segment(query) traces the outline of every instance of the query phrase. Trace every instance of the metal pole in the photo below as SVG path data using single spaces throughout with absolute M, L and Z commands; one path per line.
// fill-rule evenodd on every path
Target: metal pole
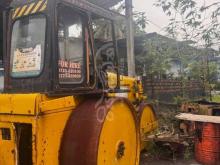
M 134 48 L 134 39 L 133 22 L 133 11 L 132 0 L 125 0 L 126 13 L 127 34 L 127 55 L 128 71 L 128 75 L 133 77 L 134 76 L 136 75 L 135 70 L 135 65 Z

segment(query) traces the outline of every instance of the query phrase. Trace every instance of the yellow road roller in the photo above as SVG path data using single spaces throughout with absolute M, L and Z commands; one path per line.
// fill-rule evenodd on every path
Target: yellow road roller
M 7 9 L 7 21 L 4 21 L 3 43 L 4 51 L 4 91 L 0 96 L 0 165 L 139 165 L 140 150 L 144 148 L 147 134 L 154 130 L 157 126 L 157 119 L 152 107 L 146 103 L 140 79 L 120 75 L 117 57 L 117 43 L 114 22 L 121 16 L 83 0 L 18 0 Z M 103 25 L 104 20 L 108 23 L 111 34 L 111 40 L 101 40 L 95 32 Z

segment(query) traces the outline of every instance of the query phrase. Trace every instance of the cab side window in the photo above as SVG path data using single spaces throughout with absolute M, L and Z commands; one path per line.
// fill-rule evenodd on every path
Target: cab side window
M 59 7 L 58 10 L 58 27 L 59 59 L 58 65 L 59 73 L 59 83 L 62 84 L 74 84 L 81 83 L 84 79 L 83 71 L 84 61 L 84 31 L 83 16 L 75 11 L 68 7 Z

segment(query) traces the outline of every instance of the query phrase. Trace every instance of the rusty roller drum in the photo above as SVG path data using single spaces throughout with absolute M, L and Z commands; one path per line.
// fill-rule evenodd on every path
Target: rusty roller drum
M 157 124 L 157 119 L 153 106 L 147 103 L 143 103 L 145 102 L 141 103 L 138 109 L 138 123 L 140 127 L 140 141 L 141 145 L 140 145 L 141 150 L 142 150 L 146 149 L 147 145 L 147 139 L 146 135 L 147 135 L 155 129 L 157 128 L 158 122 Z
M 81 105 L 79 105 L 73 113 L 68 121 L 64 132 L 60 149 L 59 158 L 60 165 L 139 165 L 139 153 L 140 151 L 138 127 L 136 125 L 135 112 L 132 105 L 126 100 L 117 98 L 118 99 L 110 99 L 104 102 L 106 104 L 101 104 L 97 107 L 98 100 L 96 99 L 84 101 Z

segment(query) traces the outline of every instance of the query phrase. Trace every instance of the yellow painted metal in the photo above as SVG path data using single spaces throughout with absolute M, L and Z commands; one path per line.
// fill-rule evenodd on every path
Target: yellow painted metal
M 80 101 L 76 98 L 72 96 L 54 99 L 48 98 L 44 95 L 36 94 L 29 94 L 25 95 L 16 95 L 16 99 L 12 99 L 11 104 L 19 106 L 17 108 L 16 114 L 10 114 L 0 113 L 0 127 L 9 127 L 12 132 L 14 130 L 11 123 L 26 123 L 32 125 L 33 157 L 33 165 L 49 164 L 58 165 L 58 156 L 63 133 L 66 123 L 68 120 L 70 115 L 73 111 Z M 138 135 L 135 120 L 133 115 L 127 104 L 121 102 L 112 106 L 104 125 L 100 139 L 101 142 L 106 139 L 106 143 L 100 143 L 99 150 L 102 151 L 106 147 L 111 147 L 106 150 L 107 155 L 99 154 L 99 160 L 107 157 L 113 161 L 118 164 L 133 165 L 134 163 L 138 164 L 139 144 Z M 11 150 L 15 150 L 16 143 L 15 138 L 13 138 L 6 142 L 0 139 L 0 155 L 5 155 L 0 157 L 0 165 L 14 165 L 17 158 Z M 24 114 L 20 114 L 19 110 L 26 112 L 23 105 L 17 103 L 21 101 L 23 102 L 25 98 L 29 98 L 27 105 L 28 107 L 34 104 L 33 109 L 38 109 L 34 115 L 29 113 Z M 125 155 L 120 159 L 116 160 L 114 159 L 120 142 L 124 143 L 126 148 L 125 151 Z M 2 100 L 7 100 L 13 96 L 10 95 L 0 95 Z M 8 112 L 7 108 L 12 108 L 6 104 L 4 107 Z M 12 138 L 15 133 L 11 132 Z M 5 162 L 8 158 L 10 161 Z M 119 123 L 121 127 L 118 127 Z M 102 165 L 102 163 L 98 164 Z
M 27 5 L 24 5 L 21 9 L 18 15 L 18 17 L 22 16 L 22 15 L 25 11 L 27 7 Z
M 137 78 L 130 77 L 126 76 L 120 76 L 120 89 L 124 90 L 126 92 L 120 93 L 109 93 L 109 96 L 112 97 L 122 97 L 129 98 L 127 99 L 133 103 L 137 101 L 140 101 L 146 99 L 146 97 L 144 95 L 143 89 L 141 81 L 137 80 Z M 117 84 L 117 75 L 113 73 L 108 72 L 108 86 L 111 88 L 115 88 Z M 127 89 L 127 93 L 126 91 Z
M 0 165 L 15 165 L 16 163 L 16 148 L 14 132 L 14 128 L 12 123 L 4 123 L 0 122 Z M 10 139 L 6 139 L 8 140 L 2 138 L 3 136 L 2 137 L 3 130 L 1 129 L 9 129 L 10 133 Z
M 99 141 L 98 158 L 98 165 L 138 165 L 139 163 L 139 134 L 136 127 L 136 123 L 133 114 L 132 116 L 132 112 L 128 106 L 128 105 L 123 102 L 115 102 L 110 109 L 104 122 Z M 118 150 L 119 152 L 121 148 L 121 156 L 119 155 L 118 157 Z
M 137 105 L 143 101 L 147 99 L 146 98 L 144 95 L 143 86 L 141 82 L 141 81 L 136 78 L 134 78 L 126 76 L 120 76 L 120 88 L 122 89 L 126 89 L 126 87 L 128 91 L 126 93 L 126 91 L 122 93 L 109 93 L 108 96 L 111 97 L 124 97 L 136 105 Z M 142 150 L 147 147 L 146 136 L 147 135 L 158 127 L 158 123 L 155 115 L 153 112 L 152 108 L 150 106 L 146 106 L 141 113 L 141 115 L 139 121 L 140 121 L 138 124 L 140 128 L 141 136 L 140 140 L 141 144 L 141 150 Z M 117 82 L 117 78 L 116 74 L 112 73 L 108 73 L 108 85 L 112 88 L 114 88 L 116 86 Z M 140 113 L 138 109 L 136 109 L 136 112 Z
M 9 165 L 14 164 L 17 159 L 17 155 L 8 151 L 15 150 L 16 152 L 16 140 L 14 137 L 15 133 L 13 133 L 13 123 L 32 124 L 32 149 L 33 147 L 32 155 L 33 165 L 40 165 L 44 164 L 51 165 L 58 165 L 59 151 L 63 133 L 66 123 L 76 107 L 83 100 L 78 97 L 71 96 L 65 97 L 50 98 L 43 94 L 35 94 L 0 94 L 0 125 L 7 126 L 11 129 L 12 139 L 7 142 L 0 139 L 0 156 L 0 164 L 2 165 Z M 98 152 L 98 165 L 106 164 L 109 165 L 116 164 L 123 165 L 139 165 L 140 141 L 142 148 L 146 146 L 145 139 L 145 135 L 157 127 L 156 119 L 153 113 L 149 107 L 145 107 L 141 117 L 140 122 L 138 124 L 132 114 L 138 111 L 133 112 L 125 102 L 116 102 L 111 108 L 104 123 L 100 137 L 99 149 Z M 128 89 L 126 94 L 128 99 L 132 102 L 140 101 L 144 99 L 142 86 L 137 79 L 124 76 L 120 76 L 121 85 L 121 89 Z M 116 78 L 114 74 L 111 74 L 109 78 L 109 85 L 113 85 Z M 11 159 L 6 164 L 5 163 L 5 159 Z M 139 124 L 140 124 L 141 139 L 139 133 Z M 116 93 L 113 97 L 118 97 Z M 8 150 L 4 150 L 3 148 L 8 148 Z
M 32 139 L 33 143 L 32 146 L 33 150 L 32 153 L 33 165 L 49 164 L 58 165 L 58 156 L 63 133 L 66 124 L 71 114 L 77 106 L 82 100 L 73 96 L 57 98 L 49 98 L 42 94 L 0 94 L 0 126 L 9 127 L 11 131 L 14 130 L 13 123 L 32 124 Z M 132 111 L 126 103 L 122 102 L 116 102 L 111 108 L 104 123 L 100 138 L 98 158 L 98 165 L 106 164 L 112 165 L 110 164 L 129 165 L 138 164 L 139 160 L 140 144 L 138 129 L 138 124 L 134 118 Z M 146 106 L 141 116 L 140 127 L 142 147 L 145 146 L 143 137 L 157 126 L 156 118 L 150 108 Z M 13 164 L 16 159 L 16 155 L 11 154 L 10 150 L 16 149 L 16 142 L 14 137 L 14 133 L 11 132 L 12 138 L 10 141 L 6 142 L 0 139 L 0 154 L 5 156 L 0 156 L 0 165 L 7 165 Z M 125 147 L 124 154 L 121 158 L 117 158 L 117 154 L 121 144 Z M 9 164 L 1 163 L 10 157 L 12 158 L 7 163 Z M 3 148 L 8 148 L 8 150 L 4 150 Z
M 31 3 L 27 9 L 24 14 L 24 16 L 29 14 L 31 10 L 35 4 L 36 3 Z M 16 13 L 15 12 L 15 14 L 16 14 Z
M 19 7 L 17 8 L 16 8 L 14 12 L 12 18 L 13 16 L 13 20 L 15 18 L 20 10 L 20 7 Z
M 31 14 L 36 13 L 43 2 L 43 0 L 42 0 L 38 2 L 37 3 L 35 7 L 34 7 L 31 13 Z
M 0 114 L 19 114 L 32 115 L 36 114 L 37 108 L 36 106 L 37 104 L 41 99 L 41 95 L 37 94 L 1 94 L 0 97 Z
M 33 150 L 32 153 L 33 165 L 40 165 L 44 164 L 49 165 L 59 165 L 58 156 L 63 133 L 67 121 L 68 121 L 70 114 L 74 111 L 75 107 L 79 104 L 78 98 L 72 96 L 59 98 L 49 98 L 44 95 L 38 94 L 9 95 L 1 94 L 0 97 L 0 102 L 4 105 L 1 110 L 4 112 L 9 112 L 11 108 L 15 109 L 13 114 L 9 114 L 0 112 L 0 126 L 6 127 L 10 127 L 11 132 L 13 129 L 11 125 L 14 123 L 32 124 L 32 146 Z M 15 148 L 16 141 L 13 137 L 10 141 L 6 142 L 0 139 L 0 165 L 15 165 L 15 162 L 10 162 L 19 159 L 15 156 L 12 160 L 11 149 Z M 30 108 L 31 112 L 36 112 L 34 113 L 30 113 L 25 110 L 27 110 L 26 106 Z M 9 98 L 14 98 L 12 99 L 9 102 Z M 17 108 L 15 108 L 9 104 L 13 105 Z M 7 158 L 7 163 L 4 162 Z M 12 134 L 14 138 L 13 132 L 10 133 Z M 6 103 L 2 102 L 5 101 Z M 22 102 L 23 104 L 19 103 Z
M 40 164 L 51 165 L 59 165 L 59 159 L 58 161 L 59 155 L 59 151 L 63 133 L 66 123 L 67 122 L 72 111 L 70 108 L 69 111 L 66 111 L 44 115 L 41 117 L 39 119 L 36 123 L 35 127 L 36 131 L 36 156 L 35 154 L 36 161 L 35 165 L 42 165 Z
M 58 159 L 59 157 L 59 151 L 63 133 L 66 123 L 68 120 L 70 115 L 75 108 L 79 103 L 80 101 L 76 98 L 72 96 L 67 96 L 69 97 L 65 97 L 51 100 L 42 102 L 40 103 L 41 111 L 44 115 L 41 116 L 36 124 L 37 135 L 36 138 L 36 145 L 40 147 L 37 150 L 37 165 L 39 164 L 58 165 L 59 163 Z
M 145 105 L 144 109 L 142 111 L 140 118 L 140 129 L 141 145 L 141 150 L 145 149 L 147 146 L 147 135 L 149 135 L 149 133 L 150 133 L 158 127 L 158 122 L 152 108 L 150 107 L 152 106 L 146 105 Z
M 44 101 L 40 103 L 40 112 L 44 113 L 47 112 L 47 113 L 55 111 L 56 112 L 61 110 L 62 112 L 64 108 L 75 108 L 75 106 L 80 102 L 76 99 L 73 99 L 73 96 L 66 96 L 68 97 L 64 97 L 51 100 Z
M 46 1 L 39 11 L 41 12 L 45 10 L 47 7 L 47 1 Z

